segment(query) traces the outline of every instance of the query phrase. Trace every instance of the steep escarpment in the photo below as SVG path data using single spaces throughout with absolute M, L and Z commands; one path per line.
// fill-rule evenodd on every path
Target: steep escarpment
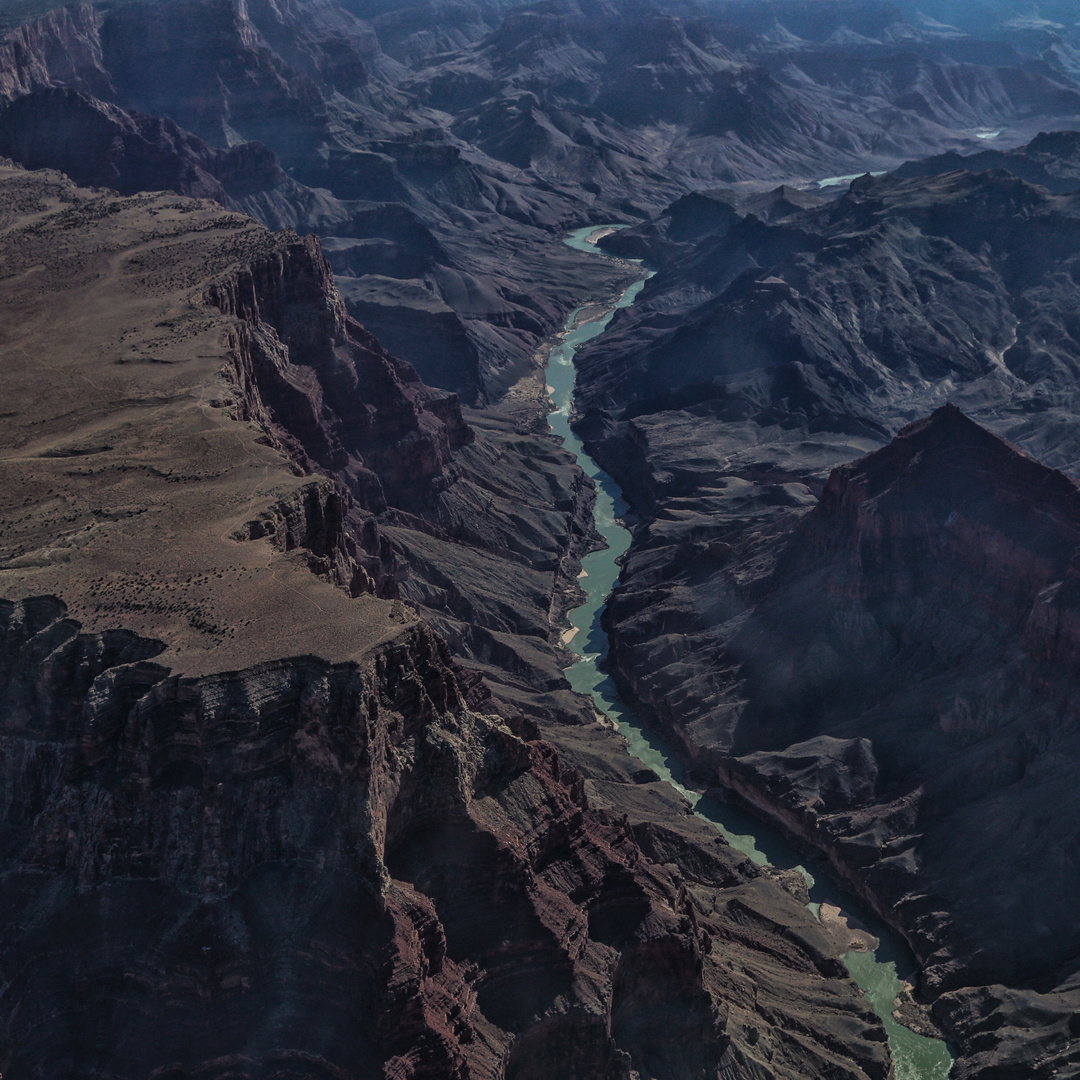
M 679 522 L 673 501 L 631 558 L 610 610 L 615 666 L 623 686 L 684 746 L 703 771 L 828 859 L 836 872 L 908 938 L 923 965 L 924 987 L 963 1051 L 958 1076 L 1047 1076 L 1076 1066 L 1079 1045 L 1060 1015 L 1076 991 L 1071 976 L 1080 947 L 1070 898 L 1078 885 L 1069 850 L 1080 818 L 1070 778 L 1080 745 L 1076 727 L 1074 558 L 1080 541 L 1080 490 L 1065 475 L 1040 465 L 948 406 L 902 431 L 889 446 L 834 472 L 813 509 L 800 509 L 795 486 L 775 487 L 771 509 L 747 481 L 717 480 L 711 527 L 677 549 L 667 545 L 694 520 Z M 1023 1006 L 1046 1021 L 1018 1021 Z
M 343 517 L 336 542 L 320 554 L 334 579 L 353 592 L 371 589 L 431 606 L 463 659 L 482 667 L 534 713 L 536 691 L 553 699 L 539 711 L 588 715 L 565 688 L 551 624 L 576 571 L 573 559 L 591 540 L 587 518 L 590 494 L 570 462 L 537 427 L 538 408 L 511 406 L 482 420 L 483 446 L 465 447 L 470 436 L 451 397 L 428 387 L 452 387 L 474 403 L 534 372 L 533 351 L 586 287 L 602 294 L 627 273 L 615 265 L 599 273 L 544 231 L 571 212 L 568 200 L 534 192 L 526 205 L 501 186 L 506 176 L 483 176 L 427 118 L 409 114 L 388 84 L 386 61 L 358 21 L 331 4 L 299 14 L 287 5 L 139 5 L 89 18 L 87 25 L 106 69 L 123 69 L 105 104 L 49 64 L 49 48 L 38 47 L 34 64 L 42 79 L 8 104 L 10 151 L 35 163 L 67 167 L 82 179 L 126 188 L 172 186 L 218 197 L 273 224 L 319 230 L 345 282 L 345 304 L 419 365 L 427 387 L 347 317 L 320 256 L 310 244 L 285 251 L 238 253 L 236 277 L 214 281 L 206 297 L 236 319 L 226 341 L 236 389 L 214 397 L 254 424 L 305 473 L 320 474 L 342 489 L 331 499 L 301 497 L 302 506 L 328 506 Z M 334 122 L 307 134 L 329 142 L 312 153 L 289 142 L 281 97 Z M 347 86 L 327 61 L 340 37 L 363 55 L 364 79 Z M 248 139 L 269 132 L 284 164 L 320 187 L 314 191 L 284 172 L 273 152 Z M 167 97 L 170 114 L 219 145 L 134 109 L 155 109 Z M 551 245 L 550 258 L 509 263 L 505 251 L 536 248 Z M 229 526 L 229 535 L 263 535 L 257 513 Z M 213 86 L 210 104 L 196 87 Z
M 1072 131 L 1040 132 L 1028 145 L 1009 150 L 985 150 L 977 153 L 961 155 L 955 152 L 906 163 L 896 170 L 896 175 L 903 177 L 928 176 L 960 170 L 979 172 L 1002 169 L 1030 183 L 1044 187 L 1056 194 L 1068 194 L 1080 188 L 1080 133 Z
M 245 653 L 248 626 L 264 617 L 298 585 L 281 568 L 314 569 L 351 593 L 394 594 L 395 558 L 373 518 L 392 499 L 405 506 L 431 497 L 454 481 L 451 458 L 472 437 L 453 395 L 427 387 L 346 314 L 316 240 L 268 232 L 250 219 L 203 204 L 158 195 L 126 200 L 81 192 L 56 176 L 9 169 L 4 177 L 8 236 L 5 347 L 15 367 L 9 380 L 12 414 L 5 433 L 10 460 L 8 498 L 25 489 L 33 510 L 5 531 L 7 567 L 30 587 L 56 592 L 71 560 L 100 566 L 106 577 L 78 574 L 83 600 L 101 615 L 136 608 L 147 636 L 203 641 L 210 654 L 231 640 Z M 155 598 L 139 596 L 143 585 L 122 580 L 118 550 L 127 544 L 137 564 L 165 539 L 170 546 L 170 573 L 154 584 Z M 272 535 L 283 565 L 266 564 L 264 545 L 240 543 Z M 66 407 L 74 384 L 82 388 L 74 414 Z M 260 616 L 249 585 L 271 606 Z M 215 489 L 247 493 L 216 497 Z M 42 388 L 40 372 L 56 375 Z M 330 611 L 316 601 L 310 614 Z
M 91 94 L 107 97 L 113 86 L 103 63 L 100 36 L 101 18 L 88 3 L 69 7 L 59 7 L 39 19 L 30 21 L 10 31 L 0 43 L 0 97 L 7 100 L 53 84 L 55 80 Z
M 572 755 L 600 774 L 585 780 L 518 709 L 503 708 L 476 673 L 455 665 L 449 646 L 397 598 L 449 564 L 408 559 L 407 533 L 450 545 L 445 515 L 470 503 L 452 474 L 456 459 L 486 454 L 471 479 L 507 471 L 497 452 L 515 439 L 549 450 L 540 485 L 560 453 L 548 437 L 494 431 L 469 443 L 453 396 L 429 389 L 347 317 L 315 241 L 277 234 L 206 201 L 81 191 L 57 174 L 2 169 L 4 316 L 0 338 L 10 411 L 2 430 L 0 661 L 0 890 L 3 908 L 0 1067 L 8 1076 L 553 1077 L 694 1076 L 741 1068 L 778 1076 L 888 1080 L 885 1033 L 836 958 L 836 946 L 794 895 L 688 816 L 684 802 L 631 759 L 607 727 L 568 727 Z M 460 551 L 492 551 L 511 521 L 489 492 Z M 399 461 L 418 445 L 428 517 L 409 510 Z M 557 550 L 544 569 L 550 586 L 566 553 Z M 581 707 L 562 686 L 566 721 Z M 572 497 L 560 513 L 573 518 L 584 498 Z
M 423 626 L 412 626 L 358 664 L 332 665 L 309 655 L 199 681 L 149 661 L 162 646 L 130 634 L 87 635 L 52 597 L 4 607 L 5 881 L 5 1013 L 4 1068 L 13 1074 L 138 1076 L 163 1068 L 217 1075 L 361 1076 L 486 1075 L 499 1055 L 492 1028 L 476 1010 L 477 970 L 445 956 L 446 942 L 430 901 L 386 871 L 386 852 L 408 846 L 408 833 L 432 816 L 470 827 L 469 802 L 482 790 L 529 767 L 529 749 L 495 721 L 469 713 L 444 649 Z
M 207 155 L 200 155 L 198 142 L 167 121 L 133 116 L 75 90 L 47 89 L 17 97 L 0 109 L 0 152 L 28 168 L 55 167 L 85 186 L 107 186 L 128 195 L 144 190 L 167 189 L 191 196 L 213 198 L 224 204 L 227 197 L 219 182 L 207 170 Z
M 253 212 L 271 226 L 287 227 L 302 223 L 320 201 L 317 195 L 289 178 L 272 152 L 257 142 L 240 143 L 227 149 L 214 148 L 168 119 L 125 110 L 75 88 L 45 85 L 0 104 L 0 152 L 30 169 L 57 168 L 82 186 L 105 186 L 129 195 L 143 191 L 170 190 L 183 195 L 211 198 L 230 209 Z
M 411 367 L 391 357 L 368 332 L 348 316 L 317 242 L 311 238 L 281 248 L 207 290 L 206 301 L 238 321 L 231 338 L 239 416 L 258 423 L 278 447 L 305 471 L 319 473 L 345 489 L 336 500 L 347 557 L 335 577 L 354 591 L 370 579 L 380 591 L 417 603 L 454 646 L 457 657 L 485 674 L 506 698 L 540 720 L 557 714 L 590 715 L 565 686 L 552 627 L 571 588 L 579 556 L 593 540 L 588 514 L 593 493 L 567 455 L 537 425 L 527 406 L 494 413 L 470 412 L 467 425 L 455 395 L 425 386 Z
M 591 275 L 581 270 L 580 260 L 554 246 L 543 264 L 506 259 L 506 248 L 543 244 L 554 226 L 579 221 L 581 210 L 571 191 L 539 190 L 444 132 L 445 119 L 396 89 L 403 71 L 381 51 L 370 26 L 334 3 L 296 5 L 200 2 L 179 5 L 143 3 L 45 17 L 12 37 L 0 59 L 6 75 L 0 151 L 28 166 L 64 168 L 80 183 L 107 183 L 127 193 L 165 188 L 217 198 L 275 228 L 292 227 L 348 243 L 372 241 L 354 270 L 368 295 L 385 274 L 453 313 L 452 330 L 463 339 L 451 364 L 428 335 L 396 335 L 394 349 L 416 363 L 429 382 L 462 392 L 469 401 L 498 395 L 526 369 L 532 353 Z M 408 315 L 399 304 L 384 327 Z
M 889 1070 L 867 1008 L 845 986 L 797 904 L 729 853 L 722 890 L 682 881 L 675 867 L 647 863 L 624 819 L 589 809 L 580 781 L 545 743 L 525 742 L 466 698 L 443 645 L 422 625 L 412 624 L 358 662 L 334 665 L 311 656 L 269 661 L 242 671 L 192 679 L 154 661 L 162 645 L 123 631 L 86 634 L 54 597 L 3 604 L 4 916 L 3 1067 L 12 1075 L 137 1076 L 163 1069 L 205 1075 L 394 1077 L 695 1075 L 729 1061 L 749 1064 L 768 1045 L 775 1075 L 885 1077 Z M 755 966 L 767 1001 L 781 970 L 825 1013 L 814 1051 L 778 1032 L 748 1039 L 765 1022 L 727 966 L 736 958 Z M 709 892 L 724 899 L 718 911 L 703 905 Z
M 565 686 L 553 629 L 581 554 L 593 540 L 588 516 L 592 491 L 551 437 L 533 430 L 529 415 L 471 413 L 468 426 L 454 395 L 427 387 L 347 314 L 313 238 L 246 268 L 237 276 L 208 289 L 207 301 L 238 320 L 233 349 L 240 415 L 257 422 L 293 461 L 344 488 L 335 501 L 347 557 L 335 577 L 354 591 L 371 580 L 379 592 L 408 599 L 453 643 L 457 657 L 486 676 L 499 693 L 536 718 L 550 720 L 557 715 L 590 715 Z
M 350 477 L 364 510 L 385 510 L 387 497 L 406 504 L 426 500 L 451 482 L 447 474 L 452 452 L 473 439 L 454 395 L 425 387 L 412 368 L 391 357 L 374 338 L 349 316 L 333 284 L 330 268 L 312 236 L 267 259 L 259 259 L 232 278 L 208 287 L 206 301 L 239 321 L 236 377 L 246 417 L 266 417 L 286 447 L 307 464 Z

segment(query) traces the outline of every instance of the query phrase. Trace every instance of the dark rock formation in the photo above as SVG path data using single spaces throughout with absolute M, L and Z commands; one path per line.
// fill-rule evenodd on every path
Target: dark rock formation
M 892 164 L 931 152 L 976 149 L 978 128 L 1008 126 L 1010 146 L 1041 125 L 1079 122 L 1080 92 L 1062 64 L 1035 64 L 1009 47 L 954 41 L 904 20 L 885 3 L 727 3 L 707 10 L 681 3 L 505 10 L 496 2 L 397 10 L 370 3 L 199 0 L 139 2 L 55 12 L 15 33 L 0 50 L 0 98 L 8 100 L 57 86 L 93 95 L 100 104 L 42 101 L 13 105 L 10 156 L 25 163 L 70 169 L 81 182 L 114 182 L 126 192 L 147 185 L 221 197 L 198 171 L 216 176 L 231 204 L 275 227 L 290 227 L 340 241 L 379 240 L 353 253 L 358 315 L 370 319 L 429 381 L 472 402 L 497 399 L 527 371 L 537 346 L 597 278 L 578 258 L 550 243 L 546 259 L 532 257 L 559 230 L 591 219 L 628 221 L 647 215 L 688 190 L 731 182 L 813 178 Z M 451 312 L 435 321 L 410 299 L 420 291 Z M 447 328 L 458 341 L 446 356 L 430 340 Z M 431 331 L 394 335 L 392 328 L 413 318 Z M 417 228 L 406 238 L 396 226 L 406 206 Z M 64 133 L 86 123 L 88 131 L 75 139 Z
M 548 532 L 504 556 L 546 615 L 565 550 L 540 498 L 510 519 L 504 505 L 471 507 L 514 441 L 548 451 L 532 482 L 547 485 L 562 456 L 550 438 L 495 431 L 471 440 L 453 396 L 429 389 L 347 317 L 315 240 L 274 233 L 205 201 L 80 191 L 57 174 L 2 171 L 5 401 L 0 556 L 7 598 L 0 602 L 0 1069 L 10 1077 L 537 1078 L 687 1077 L 741 1070 L 787 1078 L 885 1080 L 892 1074 L 882 1029 L 803 903 L 687 814 L 684 802 L 635 763 L 607 727 L 568 727 L 571 753 L 604 773 L 588 785 L 519 710 L 501 708 L 476 672 L 457 667 L 445 642 L 396 598 L 452 564 L 400 559 L 410 533 L 456 551 L 478 581 L 512 529 L 536 517 Z M 514 589 L 501 596 L 504 648 L 527 636 L 510 610 Z M 549 625 L 516 678 L 542 670 Z M 562 503 L 562 519 L 583 517 L 580 491 Z M 470 613 L 478 624 L 491 617 L 490 598 Z M 567 722 L 578 705 L 562 686 Z
M 50 86 L 18 97 L 0 106 L 0 152 L 30 169 L 57 168 L 81 185 L 109 187 L 123 194 L 160 190 L 213 199 L 227 207 L 241 210 L 262 209 L 264 217 L 282 213 L 281 202 L 294 204 L 293 214 L 284 213 L 288 222 L 303 214 L 302 204 L 313 195 L 286 176 L 273 153 L 258 143 L 241 143 L 227 150 L 215 149 L 171 121 L 124 110 L 76 90 Z
M 782 185 L 768 192 L 750 194 L 732 189 L 717 189 L 690 193 L 678 199 L 656 217 L 639 226 L 617 230 L 599 238 L 597 245 L 604 251 L 621 257 L 642 259 L 652 266 L 662 266 L 691 251 L 696 243 L 710 237 L 722 237 L 737 223 L 751 214 L 761 221 L 778 221 L 800 211 L 824 205 L 828 200 L 821 195 Z
M 209 148 L 168 121 L 128 113 L 74 90 L 48 89 L 17 97 L 0 110 L 0 152 L 29 168 L 57 167 L 82 185 L 109 187 L 125 194 L 164 189 L 191 196 L 212 198 L 224 204 L 227 198 L 221 184 L 212 173 Z
M 59 7 L 38 19 L 29 21 L 10 30 L 0 44 L 0 99 L 7 100 L 58 83 L 106 98 L 113 90 L 112 81 L 103 64 L 100 36 L 101 18 L 88 3 L 71 7 Z
M 961 170 L 980 172 L 1002 169 L 1030 183 L 1039 185 L 1056 194 L 1072 193 L 1080 189 L 1080 132 L 1057 131 L 1041 133 L 1025 146 L 1005 151 L 990 149 L 979 153 L 962 155 L 954 152 L 905 163 L 894 172 L 901 177 L 929 176 Z
M 757 429 L 803 430 L 830 442 L 839 435 L 876 441 L 948 396 L 1056 465 L 1073 468 L 1079 456 L 1052 419 L 1070 415 L 1075 371 L 1080 355 L 1071 314 L 1078 298 L 1069 270 L 1076 245 L 1078 204 L 1073 196 L 1054 196 L 1001 171 L 978 174 L 959 172 L 926 178 L 862 177 L 838 202 L 764 222 L 754 214 L 711 226 L 691 245 L 677 248 L 632 309 L 620 314 L 608 335 L 581 353 L 580 410 L 630 425 L 619 438 L 642 439 L 632 432 L 670 408 L 700 407 L 719 422 Z M 659 248 L 672 227 L 659 221 L 652 229 Z M 653 498 L 638 484 L 634 497 Z
M 768 219 L 742 214 L 735 199 L 689 203 L 611 243 L 645 245 L 661 269 L 603 338 L 579 352 L 579 427 L 642 518 L 606 617 L 615 644 L 613 667 L 624 693 L 683 745 L 702 770 L 829 859 L 838 873 L 907 935 L 925 966 L 924 987 L 961 1051 L 958 1077 L 1047 1076 L 1076 1069 L 1077 1041 L 1063 1017 L 1075 1004 L 1074 870 L 1061 853 L 1079 817 L 1067 778 L 1076 753 L 1071 619 L 1076 493 L 1072 480 L 1025 457 L 951 408 L 909 429 L 904 423 L 951 399 L 974 418 L 1068 473 L 1077 474 L 1074 308 L 1075 197 L 1050 194 L 1002 170 L 905 179 L 862 177 L 837 202 Z M 1037 143 L 1067 169 L 1071 135 Z M 898 441 L 851 467 L 835 468 L 880 446 L 902 428 Z M 681 213 L 691 239 L 670 242 Z
M 752 772 L 759 752 L 773 789 L 790 790 L 792 763 L 777 772 L 770 755 L 798 745 L 819 789 L 779 798 L 793 813 L 844 819 L 831 843 L 850 850 L 866 889 L 884 893 L 877 906 L 892 908 L 919 946 L 931 985 L 946 986 L 961 981 L 1013 981 L 1048 972 L 1080 949 L 1068 896 L 1076 886 L 1068 866 L 1038 852 L 1039 840 L 1023 826 L 1038 806 L 1056 805 L 1060 824 L 1040 841 L 1055 849 L 1074 814 L 1065 793 L 1049 796 L 1057 762 L 1075 752 L 1071 564 L 1080 541 L 1080 490 L 1063 474 L 1044 468 L 947 406 L 904 430 L 888 447 L 833 473 L 816 508 L 802 520 L 752 613 L 727 650 L 738 669 L 743 704 L 728 712 L 727 748 Z M 936 913 L 908 912 L 900 894 L 931 892 L 916 903 Z M 881 821 L 883 806 L 911 815 L 904 826 Z M 1017 857 L 1042 866 L 1035 880 L 1015 865 Z M 975 815 L 983 822 L 976 838 L 962 821 Z M 836 759 L 837 777 L 811 763 Z M 1015 925 L 1018 909 L 1025 911 L 1026 932 Z M 811 744 L 825 734 L 843 745 Z
M 839 877 L 905 934 L 924 966 L 923 987 L 963 1053 L 956 1072 L 960 1077 L 1047 1076 L 1080 1063 L 1080 1043 L 1064 1027 L 1063 1012 L 1078 1005 L 1071 973 L 1080 955 L 1072 899 L 1078 886 L 1073 860 L 1064 856 L 1080 818 L 1071 780 L 1077 753 L 1073 579 L 1080 536 L 1080 489 L 1062 473 L 1047 469 L 946 405 L 872 455 L 835 471 L 809 514 L 793 498 L 766 500 L 760 485 L 716 478 L 713 505 L 722 509 L 707 528 L 698 516 L 695 543 L 670 544 L 695 518 L 678 520 L 673 499 L 626 565 L 626 578 L 610 604 L 614 667 L 623 686 L 710 776 L 829 860 Z M 1017 1024 L 1021 1002 L 1045 1019 Z

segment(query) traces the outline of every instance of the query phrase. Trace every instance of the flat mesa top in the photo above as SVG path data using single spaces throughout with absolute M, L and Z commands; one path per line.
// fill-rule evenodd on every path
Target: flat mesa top
M 358 659 L 412 620 L 398 605 L 368 597 L 354 598 L 313 575 L 300 557 L 276 550 L 266 539 L 239 541 L 245 525 L 314 479 L 296 475 L 285 456 L 260 440 L 261 428 L 245 420 L 236 385 L 229 377 L 236 322 L 204 302 L 205 286 L 296 240 L 213 204 L 160 193 L 121 198 L 110 192 L 80 190 L 59 174 L 0 166 L 0 594 L 7 599 L 56 594 L 88 631 L 122 627 L 166 643 L 159 662 L 193 675 L 240 669 L 267 660 L 310 653 L 335 663 Z

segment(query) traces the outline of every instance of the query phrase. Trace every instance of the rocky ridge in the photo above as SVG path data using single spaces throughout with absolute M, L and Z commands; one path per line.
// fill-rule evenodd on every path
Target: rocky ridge
M 641 520 L 607 614 L 615 675 L 628 700 L 679 741 L 702 774 L 785 828 L 907 935 L 924 965 L 924 989 L 961 1053 L 954 1072 L 962 1077 L 1073 1075 L 1078 1043 L 1065 1015 L 1076 1006 L 1074 916 L 1056 902 L 1076 889 L 1059 843 L 1076 821 L 1064 763 L 1073 759 L 1071 591 L 1074 481 L 1029 459 L 943 402 L 1075 476 L 1071 254 L 1075 196 L 1052 194 L 1002 170 L 908 178 L 862 176 L 833 204 L 798 206 L 777 190 L 759 217 L 736 192 L 688 197 L 648 224 L 604 244 L 650 254 L 660 267 L 634 308 L 620 314 L 604 338 L 579 352 L 579 429 L 606 470 L 618 477 Z M 1039 155 L 1063 148 L 1060 169 L 1067 172 L 1070 135 L 1036 141 Z
M 1080 123 L 1080 93 L 1067 69 L 1034 63 L 1011 47 L 943 38 L 885 4 L 727 3 L 715 9 L 668 3 L 624 10 L 538 5 L 508 14 L 499 3 L 429 7 L 403 12 L 375 4 L 187 1 L 181 5 L 146 2 L 56 10 L 12 32 L 0 53 L 0 97 L 10 99 L 6 135 L 0 119 L 0 150 L 28 165 L 68 168 L 80 183 L 112 183 L 125 191 L 165 186 L 220 198 L 274 227 L 313 231 L 327 240 L 347 304 L 383 342 L 416 365 L 425 380 L 475 402 L 499 399 L 528 369 L 537 346 L 597 275 L 553 243 L 543 261 L 529 258 L 559 231 L 591 219 L 626 221 L 654 211 L 685 190 L 733 182 L 815 177 L 892 164 L 937 150 L 973 149 L 986 125 L 1009 126 L 1009 145 L 1036 125 Z M 87 97 L 49 93 L 62 88 Z
M 894 174 L 901 177 L 930 176 L 961 170 L 983 172 L 1000 169 L 1008 172 L 1029 183 L 1041 186 L 1055 194 L 1070 194 L 1080 189 L 1080 134 L 1068 131 L 1041 132 L 1025 146 L 1005 151 L 990 149 L 974 154 L 951 153 L 905 163 Z
M 1075 1007 L 1074 867 L 1066 852 L 1077 817 L 1069 778 L 1076 753 L 1072 580 L 1078 540 L 1076 483 L 1031 460 L 948 406 L 902 431 L 888 447 L 833 473 L 816 504 L 802 485 L 718 477 L 712 492 L 666 500 L 637 538 L 607 612 L 613 671 L 627 699 L 682 746 L 702 780 L 736 797 L 828 861 L 832 873 L 906 935 L 923 966 L 923 991 L 961 1054 L 953 1072 L 960 1077 L 1073 1075 L 1080 1061 L 1068 1014 Z
M 718 210 L 684 212 L 687 239 L 672 242 L 672 212 L 618 243 L 642 246 L 663 262 L 636 305 L 621 315 L 603 339 L 582 353 L 581 412 L 641 428 L 666 409 L 704 408 L 737 439 L 738 429 L 771 431 L 770 442 L 783 443 L 786 431 L 806 430 L 829 443 L 837 434 L 874 443 L 948 398 L 1057 466 L 1075 468 L 1076 453 L 1053 418 L 1070 414 L 1072 372 L 1080 352 L 1072 332 L 1073 283 L 1069 276 L 1076 226 L 1076 195 L 1054 196 L 1005 172 L 956 172 L 922 178 L 862 177 L 838 200 L 824 205 L 797 205 L 773 195 L 780 213 L 765 220 L 742 201 L 714 194 L 708 203 Z

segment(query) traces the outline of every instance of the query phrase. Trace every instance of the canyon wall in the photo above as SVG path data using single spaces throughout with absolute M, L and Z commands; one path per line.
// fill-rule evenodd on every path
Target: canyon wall
M 317 241 L 269 231 L 206 200 L 79 190 L 61 175 L 0 166 L 1 349 L 10 411 L 2 432 L 0 659 L 0 908 L 0 1066 L 7 1077 L 612 1078 L 722 1074 L 886 1080 L 892 1075 L 883 1030 L 796 888 L 760 870 L 688 813 L 684 801 L 630 758 L 609 727 L 580 721 L 581 704 L 564 686 L 551 688 L 577 744 L 564 756 L 481 665 L 458 667 L 446 642 L 401 600 L 442 566 L 409 558 L 408 535 L 449 545 L 449 514 L 470 508 L 481 468 L 506 471 L 492 447 L 547 446 L 546 478 L 559 456 L 549 437 L 467 427 L 453 394 L 430 389 L 347 316 Z M 566 550 L 534 556 L 535 603 L 546 614 Z M 488 528 L 457 544 L 475 558 L 509 529 L 487 497 Z M 555 657 L 545 626 L 518 692 Z M 562 502 L 559 521 L 582 514 L 585 492 Z M 566 760 L 575 753 L 603 775 L 588 780 Z

